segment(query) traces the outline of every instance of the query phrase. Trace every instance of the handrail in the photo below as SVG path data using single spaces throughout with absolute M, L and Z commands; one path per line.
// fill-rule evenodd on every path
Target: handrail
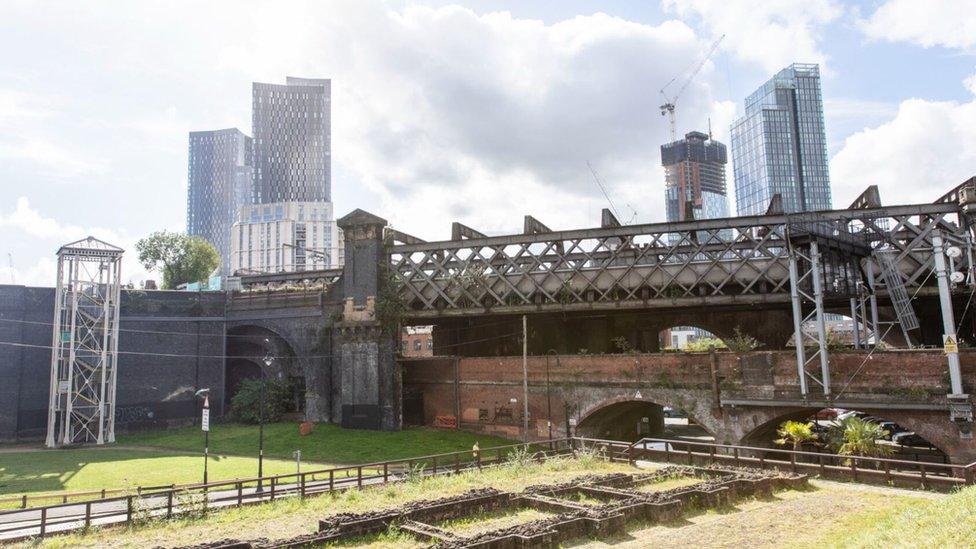
M 828 454 L 798 450 L 791 450 L 783 448 L 778 448 L 747 446 L 677 439 L 669 439 L 647 437 L 628 445 L 632 447 L 637 447 L 644 442 L 656 442 L 702 446 L 708 446 L 751 451 L 773 452 L 787 454 L 820 457 L 827 456 L 858 461 L 867 461 L 880 463 L 903 464 L 915 466 L 923 465 L 927 467 L 951 469 L 970 468 L 976 468 L 976 462 L 968 464 L 951 464 L 932 462 L 912 461 L 870 456 L 845 455 L 837 454 Z

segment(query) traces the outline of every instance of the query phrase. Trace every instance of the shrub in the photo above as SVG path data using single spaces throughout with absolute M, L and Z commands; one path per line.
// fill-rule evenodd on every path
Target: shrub
M 291 389 L 289 383 L 283 380 L 250 378 L 242 381 L 238 391 L 231 400 L 230 412 L 233 419 L 242 423 L 257 424 L 261 419 L 261 411 L 262 389 L 264 392 L 264 410 L 263 419 L 266 423 L 279 421 L 284 413 L 288 410 L 291 399 Z
M 735 327 L 733 336 L 728 339 L 726 343 L 729 349 L 737 354 L 750 352 L 758 348 L 761 344 L 753 337 L 743 333 L 739 327 Z

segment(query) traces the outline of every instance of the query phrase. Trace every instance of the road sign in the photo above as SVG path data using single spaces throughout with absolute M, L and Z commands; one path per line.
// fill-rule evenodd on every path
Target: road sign
M 202 411 L 202 421 L 201 425 L 202 431 L 209 431 L 210 409 L 205 407 Z
M 959 353 L 958 344 L 955 335 L 943 335 L 944 349 L 944 354 L 955 353 Z
M 641 399 L 643 398 L 641 393 L 640 390 L 637 390 L 635 395 L 635 399 Z

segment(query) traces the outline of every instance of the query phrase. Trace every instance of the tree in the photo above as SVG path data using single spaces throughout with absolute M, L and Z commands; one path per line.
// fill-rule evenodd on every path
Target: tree
M 136 246 L 140 263 L 148 270 L 157 270 L 163 274 L 162 289 L 174 289 L 181 284 L 202 281 L 220 264 L 220 258 L 216 249 L 200 236 L 190 236 L 183 233 L 173 233 L 160 230 L 137 242 Z
M 774 441 L 776 444 L 781 445 L 792 444 L 794 451 L 799 451 L 804 442 L 812 441 L 817 439 L 817 435 L 812 430 L 813 424 L 790 420 L 781 424 L 777 430 L 777 434 L 780 438 Z
M 847 455 L 881 457 L 892 454 L 892 448 L 877 442 L 886 435 L 886 431 L 878 424 L 855 417 L 849 417 L 835 423 L 828 432 L 829 446 L 840 455 Z

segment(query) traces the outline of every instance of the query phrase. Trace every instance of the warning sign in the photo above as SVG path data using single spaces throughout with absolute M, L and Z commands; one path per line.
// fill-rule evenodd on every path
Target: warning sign
M 958 353 L 959 349 L 955 335 L 943 335 L 944 349 L 944 354 L 954 353 Z
M 211 411 L 207 408 L 202 409 L 202 421 L 201 425 L 202 431 L 209 431 L 210 416 L 209 412 Z

